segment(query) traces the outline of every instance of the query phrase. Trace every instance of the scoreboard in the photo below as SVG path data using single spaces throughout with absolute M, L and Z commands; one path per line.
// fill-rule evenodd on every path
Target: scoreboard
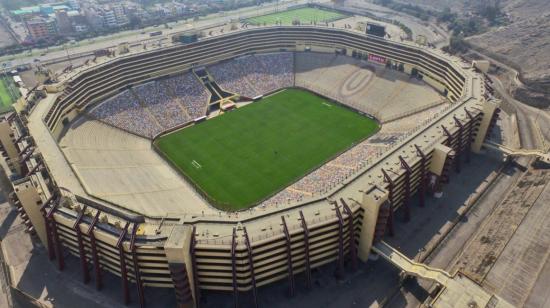
M 385 26 L 379 24 L 373 23 L 367 23 L 366 30 L 366 34 L 372 35 L 380 37 L 385 37 L 386 32 L 385 31 Z
M 188 44 L 196 42 L 198 39 L 198 34 L 196 33 L 186 33 L 184 34 L 173 35 L 172 40 L 174 43 L 179 43 Z

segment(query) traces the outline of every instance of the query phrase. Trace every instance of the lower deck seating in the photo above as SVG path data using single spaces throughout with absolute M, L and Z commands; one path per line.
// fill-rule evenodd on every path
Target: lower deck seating
M 190 71 L 164 80 L 164 83 L 173 90 L 173 95 L 178 98 L 180 102 L 187 111 L 191 119 L 199 118 L 205 115 L 208 102 L 208 93 L 201 83 Z
M 266 54 L 245 56 L 233 60 L 220 63 L 209 67 L 208 70 L 219 85 L 226 90 L 246 97 L 251 98 L 271 92 L 281 88 L 290 87 L 294 85 L 294 61 L 292 53 L 285 52 L 283 53 Z
M 164 84 L 158 81 L 153 81 L 133 88 L 134 93 L 138 96 L 138 98 L 151 112 L 161 126 L 165 129 L 171 128 L 191 120 L 189 116 L 177 97 L 170 95 Z
M 207 93 L 201 83 L 189 72 L 166 79 L 154 81 L 138 85 L 115 96 L 101 103 L 90 111 L 91 116 L 103 122 L 143 137 L 151 138 L 166 130 L 189 122 L 205 115 L 208 101 Z
M 90 111 L 91 116 L 103 122 L 135 134 L 149 138 L 152 137 L 163 129 L 156 121 L 151 113 L 139 103 L 135 96 L 131 92 L 130 90 L 126 90 L 102 103 L 101 103 Z

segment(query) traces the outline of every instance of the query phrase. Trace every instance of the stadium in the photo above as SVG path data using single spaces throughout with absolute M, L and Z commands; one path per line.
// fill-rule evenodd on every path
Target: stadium
M 412 202 L 422 205 L 427 194 L 440 194 L 454 170 L 459 171 L 472 152 L 479 152 L 498 115 L 498 102 L 492 99 L 484 77 L 473 65 L 437 50 L 409 43 L 391 41 L 352 30 L 317 26 L 267 26 L 246 28 L 173 46 L 97 59 L 94 63 L 59 77 L 58 82 L 44 86 L 26 109 L 7 117 L 0 125 L 1 148 L 12 170 L 14 191 L 10 198 L 28 220 L 28 230 L 35 232 L 61 270 L 68 253 L 79 259 L 83 279 L 101 289 L 106 271 L 121 279 L 125 304 L 133 297 L 142 305 L 146 302 L 144 288 L 173 288 L 178 305 L 198 306 L 202 292 L 221 291 L 231 294 L 237 307 L 241 295 L 249 293 L 256 302 L 258 287 L 278 281 L 287 283 L 291 295 L 302 276 L 310 287 L 312 269 L 334 261 L 339 269 L 368 259 L 373 244 L 387 234 L 394 234 L 393 220 L 410 218 Z

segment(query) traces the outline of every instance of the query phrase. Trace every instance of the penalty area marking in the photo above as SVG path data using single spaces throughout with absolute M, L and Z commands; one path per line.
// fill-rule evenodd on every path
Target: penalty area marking
M 203 167 L 195 160 L 194 161 L 193 159 L 192 164 L 196 169 L 200 169 Z

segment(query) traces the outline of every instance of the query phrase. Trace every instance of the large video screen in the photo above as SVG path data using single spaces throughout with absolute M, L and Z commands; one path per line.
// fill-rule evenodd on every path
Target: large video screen
M 386 32 L 385 31 L 385 26 L 380 25 L 371 23 L 367 23 L 366 29 L 366 33 L 370 35 L 373 35 L 381 37 L 385 37 Z

